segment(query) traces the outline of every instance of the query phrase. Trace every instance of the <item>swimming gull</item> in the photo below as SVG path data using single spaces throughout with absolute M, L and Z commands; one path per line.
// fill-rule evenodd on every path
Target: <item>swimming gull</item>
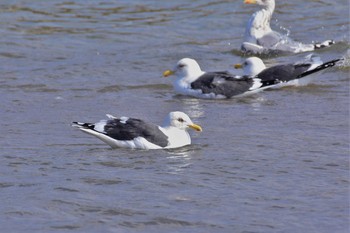
M 189 116 L 182 112 L 174 111 L 176 112 L 170 112 L 166 118 L 162 127 L 139 119 L 124 117 L 117 118 L 111 115 L 107 114 L 108 120 L 102 120 L 94 124 L 89 123 L 73 122 L 73 126 L 74 126 L 83 131 L 98 138 L 113 148 L 151 149 L 163 149 L 180 147 L 191 144 L 191 140 L 190 136 L 186 130 L 190 127 L 196 131 L 202 131 L 202 128 L 198 125 L 193 123 Z
M 250 76 L 260 79 L 265 82 L 269 83 L 270 82 L 274 83 L 279 82 L 280 85 L 273 86 L 278 87 L 289 85 L 306 85 L 311 81 L 313 77 L 308 75 L 310 75 L 334 66 L 340 62 L 343 58 L 331 60 L 327 62 L 322 62 L 318 56 L 312 54 L 305 57 L 303 61 L 292 64 L 281 64 L 273 66 L 266 68 L 265 64 L 260 58 L 256 57 L 252 57 L 248 58 L 241 64 L 234 64 L 235 69 L 242 68 L 245 75 Z
M 242 51 L 249 53 L 256 54 L 275 52 L 288 52 L 297 53 L 301 52 L 312 51 L 319 48 L 328 47 L 336 42 L 332 40 L 327 40 L 321 43 L 305 44 L 300 43 L 293 40 L 287 36 L 283 35 L 278 32 L 272 30 L 270 26 L 270 21 L 275 8 L 275 0 L 244 0 L 244 4 L 257 4 L 262 6 L 262 9 L 254 13 L 249 20 L 246 29 L 244 41 L 241 47 Z
M 174 69 L 170 70 L 166 70 L 163 74 L 164 78 L 174 74 L 176 77 L 173 83 L 174 90 L 180 94 L 192 96 L 199 98 L 210 99 L 221 99 L 242 96 L 258 92 L 269 87 L 269 86 L 274 85 L 278 82 L 271 84 L 270 82 L 265 82 L 258 78 L 253 78 L 246 76 L 242 76 L 234 75 L 228 72 L 206 72 L 202 71 L 198 63 L 193 59 L 188 58 L 184 58 L 178 61 Z

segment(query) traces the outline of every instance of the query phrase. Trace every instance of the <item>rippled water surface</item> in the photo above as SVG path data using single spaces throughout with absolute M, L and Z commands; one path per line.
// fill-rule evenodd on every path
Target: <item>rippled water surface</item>
M 173 67 L 181 57 L 194 57 L 207 71 L 232 70 L 232 64 L 244 60 L 238 49 L 242 41 L 246 21 L 257 8 L 239 1 L 180 0 L 176 1 L 128 0 L 114 1 L 56 0 L 44 1 L 22 0 L 1 0 L 0 5 L 1 123 L 0 146 L 0 224 L 2 232 L 287 232 L 349 232 L 349 63 L 318 74 L 311 85 L 266 91 L 250 97 L 223 101 L 200 100 L 174 95 L 170 80 L 161 78 L 162 71 Z M 120 149 L 113 150 L 99 140 L 70 127 L 72 121 L 97 121 L 105 117 L 105 113 L 137 117 L 160 124 L 167 113 L 176 110 L 184 111 L 205 130 L 201 133 L 191 132 L 193 145 L 174 150 L 143 151 Z M 301 1 L 278 0 L 272 27 L 302 42 L 320 41 L 332 38 L 338 42 L 335 46 L 316 52 L 324 61 L 349 55 L 349 2 L 345 0 Z M 268 65 L 301 60 L 306 54 L 264 58 Z

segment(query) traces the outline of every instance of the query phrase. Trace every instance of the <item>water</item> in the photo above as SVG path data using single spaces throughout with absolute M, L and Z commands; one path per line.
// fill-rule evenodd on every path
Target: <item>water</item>
M 240 1 L 136 1 L 71 1 L 55 0 L 47 1 L 3 0 L 0 4 L 0 61 L 1 67 L 0 94 L 1 131 L 0 138 L 0 223 L 2 232 L 266 232 L 349 232 L 349 66 L 337 67 L 317 75 L 309 86 L 268 91 L 244 99 L 220 101 L 200 100 L 174 95 L 170 80 L 160 78 L 163 71 L 174 66 L 177 60 L 184 57 L 196 58 L 204 70 L 226 70 L 243 59 L 237 50 L 242 42 L 245 23 L 256 7 L 246 6 Z M 201 133 L 191 132 L 193 145 L 175 150 L 139 151 L 121 149 L 113 150 L 98 140 L 70 127 L 72 121 L 97 121 L 104 118 L 106 113 L 138 117 L 160 124 L 167 113 L 176 110 L 184 111 L 205 130 Z M 329 39 L 340 41 L 336 46 L 318 52 L 324 61 L 346 55 L 349 48 L 349 4 L 346 0 L 330 1 L 310 1 L 306 3 L 300 0 L 289 2 L 277 1 L 277 10 L 274 16 L 273 28 L 289 31 L 292 38 L 304 42 Z M 298 61 L 308 54 L 272 57 L 264 59 L 268 65 Z

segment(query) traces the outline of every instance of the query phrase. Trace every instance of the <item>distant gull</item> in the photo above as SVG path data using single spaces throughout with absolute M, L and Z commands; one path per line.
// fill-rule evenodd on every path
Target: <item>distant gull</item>
M 284 35 L 272 30 L 270 26 L 270 21 L 275 8 L 275 0 L 244 0 L 244 4 L 257 4 L 262 6 L 262 9 L 254 13 L 249 20 L 246 29 L 244 41 L 241 47 L 242 51 L 247 53 L 258 54 L 274 52 L 287 52 L 296 53 L 303 52 L 312 51 L 319 48 L 328 47 L 336 42 L 332 40 L 327 40 L 321 43 L 308 44 L 304 44 L 295 41 Z
M 167 70 L 162 74 L 165 77 L 175 74 L 176 78 L 173 82 L 173 86 L 175 91 L 180 94 L 192 96 L 199 98 L 210 99 L 221 99 L 241 96 L 255 93 L 278 83 L 280 81 L 276 81 L 276 83 L 270 84 L 270 82 L 265 82 L 258 78 L 253 78 L 246 76 L 242 76 L 234 75 L 228 72 L 206 72 L 202 71 L 198 63 L 193 59 L 187 58 L 183 58 L 177 62 L 176 66 L 171 70 Z
M 164 149 L 180 147 L 191 144 L 191 138 L 186 130 L 190 127 L 196 131 L 202 131 L 202 128 L 198 125 L 194 124 L 189 117 L 189 116 L 182 112 L 174 111 L 176 112 L 170 112 L 166 118 L 162 127 L 139 119 L 124 117 L 117 118 L 111 115 L 107 114 L 108 120 L 102 120 L 94 124 L 89 123 L 73 122 L 73 126 L 78 128 L 83 131 L 98 138 L 113 148 L 149 149 Z
M 280 83 L 274 87 L 277 87 L 289 85 L 306 85 L 311 81 L 311 77 L 309 75 L 334 66 L 343 59 L 336 59 L 326 62 L 322 62 L 318 56 L 312 54 L 307 56 L 306 56 L 304 61 L 291 64 L 281 64 L 277 65 L 267 68 L 264 63 L 260 58 L 254 57 L 247 58 L 242 64 L 234 64 L 235 69 L 242 68 L 245 76 L 252 76 L 270 84 L 275 83 Z

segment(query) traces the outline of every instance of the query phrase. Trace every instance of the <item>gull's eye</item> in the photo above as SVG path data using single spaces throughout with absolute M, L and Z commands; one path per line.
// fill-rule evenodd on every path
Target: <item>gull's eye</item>
M 182 123 L 184 122 L 184 119 L 182 118 L 178 118 L 178 121 Z
M 243 66 L 247 66 L 248 64 L 249 63 L 245 61 L 243 64 Z
M 180 68 L 182 68 L 186 65 L 182 64 L 178 64 L 179 69 Z

